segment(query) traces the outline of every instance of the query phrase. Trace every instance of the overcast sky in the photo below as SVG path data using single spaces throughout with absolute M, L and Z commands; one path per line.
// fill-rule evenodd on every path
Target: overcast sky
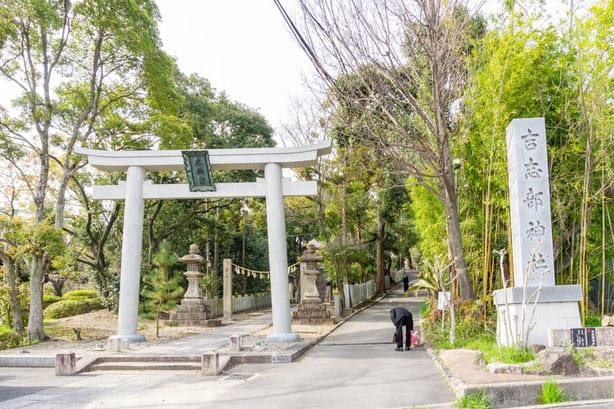
M 311 69 L 310 63 L 289 33 L 281 16 L 272 0 L 156 0 L 162 17 L 160 29 L 164 50 L 176 59 L 181 70 L 186 74 L 197 73 L 208 79 L 217 91 L 224 91 L 231 99 L 245 104 L 263 114 L 274 128 L 278 128 L 281 122 L 288 114 L 286 108 L 291 97 L 304 93 L 302 79 Z M 284 1 L 284 6 L 289 7 L 292 2 Z
M 245 104 L 263 114 L 271 126 L 279 130 L 281 123 L 292 123 L 288 106 L 291 98 L 309 94 L 303 83 L 304 78 L 315 78 L 311 64 L 290 34 L 281 15 L 272 0 L 155 0 L 158 5 L 162 19 L 159 28 L 165 51 L 177 59 L 180 69 L 186 74 L 197 73 L 211 82 L 212 87 L 219 92 L 224 91 L 231 99 Z M 500 10 L 503 0 L 469 0 L 474 6 L 479 4 L 483 13 L 489 14 Z M 549 10 L 562 15 L 567 9 L 561 6 L 561 0 L 546 0 Z M 281 0 L 284 7 L 292 14 L 296 0 Z M 589 3 L 595 0 L 577 0 Z

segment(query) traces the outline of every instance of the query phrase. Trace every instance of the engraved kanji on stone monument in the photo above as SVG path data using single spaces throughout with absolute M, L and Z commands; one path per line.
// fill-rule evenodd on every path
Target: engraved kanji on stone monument
M 544 118 L 513 119 L 507 129 L 507 148 L 510 195 L 514 285 L 520 287 L 525 285 L 533 287 L 554 285 L 554 261 L 552 247 L 552 237 L 547 149 Z

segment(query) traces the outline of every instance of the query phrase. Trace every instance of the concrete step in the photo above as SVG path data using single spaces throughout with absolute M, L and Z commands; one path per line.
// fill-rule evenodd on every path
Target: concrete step
M 98 362 L 200 362 L 202 356 L 198 354 L 165 355 L 161 354 L 114 354 L 112 355 L 103 355 L 98 357 Z
M 137 362 L 100 362 L 89 366 L 85 371 L 89 372 L 94 371 L 128 370 L 188 370 L 201 371 L 201 363 L 179 362 Z
M 133 355 L 117 355 L 99 356 L 87 364 L 79 368 L 79 372 L 85 372 L 101 370 L 201 370 L 201 355 L 149 355 L 135 354 Z

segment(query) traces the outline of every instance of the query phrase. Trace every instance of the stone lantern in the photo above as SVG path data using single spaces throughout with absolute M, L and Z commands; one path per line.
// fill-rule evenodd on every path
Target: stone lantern
M 170 320 L 178 321 L 179 325 L 190 326 L 217 326 L 221 325 L 221 320 L 215 320 L 207 319 L 207 303 L 203 295 L 200 285 L 200 280 L 203 275 L 200 271 L 200 267 L 205 261 L 203 257 L 199 255 L 199 248 L 195 243 L 190 246 L 189 254 L 183 256 L 178 260 L 187 265 L 187 271 L 183 273 L 188 281 L 188 287 L 179 306 L 177 307 L 176 312 L 171 313 Z
M 204 263 L 204 258 L 199 253 L 199 248 L 196 244 L 190 245 L 189 254 L 185 255 L 178 260 L 187 265 L 187 271 L 183 273 L 188 281 L 188 288 L 183 298 L 182 305 L 186 301 L 191 302 L 191 300 L 204 300 L 203 294 L 199 284 L 200 279 L 203 275 L 200 271 L 200 265 Z
M 320 255 L 316 253 L 316 247 L 313 242 L 309 242 L 303 255 L 304 256 L 299 257 L 300 271 L 303 290 L 301 293 L 301 303 L 305 302 L 309 303 L 320 299 L 320 298 L 316 283 L 319 273 L 318 263 L 322 262 L 325 259 Z
M 316 252 L 316 247 L 313 242 L 309 242 L 303 256 L 299 257 L 301 281 L 301 299 L 297 311 L 293 312 L 293 319 L 295 323 L 316 325 L 327 324 L 333 324 L 330 311 L 326 310 L 326 305 L 322 303 L 319 292 L 316 285 L 316 281 L 320 272 L 318 264 L 325 259 Z

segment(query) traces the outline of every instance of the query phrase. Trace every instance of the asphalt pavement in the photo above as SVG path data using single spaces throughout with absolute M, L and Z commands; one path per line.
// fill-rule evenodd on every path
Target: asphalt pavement
M 416 407 L 433 408 L 451 407 L 455 397 L 430 356 L 424 348 L 418 347 L 410 351 L 396 352 L 391 340 L 394 329 L 387 312 L 394 306 L 406 306 L 417 318 L 419 299 L 402 297 L 401 290 L 397 288 L 378 302 L 353 315 L 295 362 L 280 364 L 262 364 L 240 365 L 218 376 L 202 376 L 199 371 L 102 371 L 81 373 L 73 376 L 56 377 L 53 368 L 0 368 L 0 408 L 43 408 L 47 409 L 92 408 L 337 408 L 359 409 Z M 269 324 L 270 314 L 194 336 L 155 347 L 160 352 L 200 353 L 217 348 L 232 334 L 245 334 Z

